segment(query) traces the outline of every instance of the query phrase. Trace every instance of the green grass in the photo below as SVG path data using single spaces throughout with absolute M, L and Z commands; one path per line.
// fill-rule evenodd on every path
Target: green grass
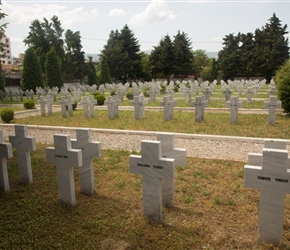
M 276 247 L 257 244 L 259 191 L 243 188 L 243 177 L 239 174 L 243 171 L 244 163 L 219 160 L 210 160 L 194 158 L 187 158 L 186 168 L 176 168 L 174 209 L 163 208 L 163 220 L 161 224 L 150 223 L 143 217 L 142 206 L 142 185 L 140 176 L 129 173 L 129 165 L 128 158 L 130 153 L 126 151 L 103 150 L 102 157 L 94 160 L 94 167 L 96 194 L 89 196 L 80 193 L 78 169 L 75 169 L 74 174 L 77 205 L 73 207 L 62 205 L 59 201 L 57 188 L 56 167 L 45 162 L 45 149 L 48 145 L 38 144 L 36 151 L 31 152 L 33 175 L 34 182 L 30 185 L 19 184 L 18 165 L 16 159 L 16 151 L 14 157 L 8 160 L 8 166 L 10 189 L 9 193 L 0 192 L 0 249 L 133 249 L 245 249 L 285 249 L 290 247 L 290 229 L 288 219 L 283 226 L 283 243 Z M 290 213 L 290 199 L 285 199 L 285 215 Z
M 166 132 L 174 132 L 196 134 L 207 134 L 231 136 L 260 137 L 258 138 L 271 138 L 290 139 L 290 131 L 289 129 L 290 121 L 289 117 L 277 114 L 275 125 L 268 125 L 268 115 L 264 114 L 239 114 L 238 120 L 238 124 L 230 124 L 230 117 L 229 113 L 214 113 L 206 112 L 204 121 L 199 123 L 195 122 L 194 112 L 190 112 L 174 111 L 174 119 L 169 121 L 164 121 L 163 116 L 163 112 L 145 111 L 145 118 L 140 120 L 135 120 L 133 111 L 119 111 L 120 118 L 112 120 L 108 120 L 107 110 L 96 110 L 96 117 L 92 119 L 85 119 L 82 110 L 77 110 L 72 117 L 62 118 L 61 113 L 57 112 L 50 116 L 42 117 L 41 115 L 25 118 L 18 118 L 13 120 L 12 123 L 19 124 L 23 124 L 46 125 L 74 127 L 99 128 L 129 130 L 161 131 Z

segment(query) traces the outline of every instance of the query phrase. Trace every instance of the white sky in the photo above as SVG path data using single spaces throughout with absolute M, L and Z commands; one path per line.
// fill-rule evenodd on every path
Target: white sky
M 108 38 L 111 30 L 121 30 L 126 23 L 134 33 L 139 42 L 141 50 L 150 50 L 154 46 L 158 45 L 160 40 L 167 34 L 172 38 L 179 31 L 187 33 L 191 40 L 193 50 L 200 49 L 218 52 L 222 47 L 222 38 L 231 33 L 237 34 L 239 32 L 245 33 L 250 32 L 254 33 L 255 29 L 264 26 L 275 11 L 277 17 L 281 20 L 283 25 L 287 24 L 287 31 L 289 31 L 290 21 L 290 0 L 263 1 L 239 0 L 229 1 L 209 0 L 188 1 L 176 0 L 130 0 L 124 1 L 120 0 L 110 1 L 87 0 L 81 1 L 65 1 L 58 0 L 50 1 L 40 0 L 36 1 L 14 0 L 2 1 L 2 11 L 8 15 L 3 21 L 9 23 L 5 34 L 10 37 L 13 57 L 17 57 L 19 53 L 27 50 L 22 40 L 28 35 L 31 22 L 36 19 L 43 21 L 43 17 L 50 19 L 54 14 L 59 18 L 64 30 L 80 31 L 83 49 L 87 53 L 100 53 Z

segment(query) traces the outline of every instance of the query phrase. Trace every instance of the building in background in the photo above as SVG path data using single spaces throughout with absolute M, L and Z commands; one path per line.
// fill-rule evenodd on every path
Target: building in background
M 10 38 L 4 35 L 1 39 L 2 51 L 0 51 L 0 58 L 2 65 L 11 65 L 13 64 L 13 60 L 12 56 L 11 47 Z

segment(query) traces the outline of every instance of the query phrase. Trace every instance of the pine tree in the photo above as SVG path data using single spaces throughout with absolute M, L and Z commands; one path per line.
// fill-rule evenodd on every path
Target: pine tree
M 174 37 L 173 46 L 174 44 L 174 56 L 175 58 L 174 73 L 182 78 L 182 79 L 188 75 L 192 74 L 193 72 L 193 57 L 190 39 L 189 39 L 187 34 L 183 32 L 178 31 L 177 35 L 175 36 Z
M 101 71 L 100 78 L 99 80 L 100 84 L 111 83 L 111 78 L 108 66 L 107 58 L 106 55 L 102 55 L 101 60 Z
M 2 64 L 0 59 L 0 90 L 4 91 L 5 89 L 4 84 L 5 82 L 3 73 L 2 68 Z
M 57 87 L 60 89 L 63 85 L 64 82 L 62 77 L 61 66 L 61 61 L 59 57 L 57 55 L 53 47 L 47 54 L 46 57 L 45 65 L 47 80 L 47 86 L 51 88 L 53 87 Z
M 39 61 L 33 48 L 29 48 L 25 51 L 25 55 L 23 63 L 22 85 L 22 88 L 25 92 L 25 90 L 29 90 L 31 89 L 35 91 L 36 87 L 44 87 L 42 73 Z
M 94 65 L 92 60 L 92 56 L 87 57 L 89 58 L 88 67 L 88 85 L 90 86 L 94 85 L 98 85 L 96 71 L 96 69 Z

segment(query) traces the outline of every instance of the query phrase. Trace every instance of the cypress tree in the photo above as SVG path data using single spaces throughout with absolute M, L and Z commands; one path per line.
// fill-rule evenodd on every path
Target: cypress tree
M 54 49 L 55 48 L 51 48 L 49 52 L 47 53 L 46 58 L 45 65 L 47 77 L 47 86 L 51 88 L 53 87 L 57 87 L 60 89 L 63 85 L 64 81 L 63 80 L 61 68 L 61 61 L 59 57 L 57 55 Z
M 25 57 L 23 63 L 22 85 L 22 88 L 25 92 L 25 90 L 29 90 L 31 89 L 35 91 L 36 87 L 44 87 L 42 73 L 39 61 L 33 48 L 28 48 L 25 52 Z
M 100 80 L 100 84 L 111 83 L 111 78 L 106 55 L 103 54 L 101 60 L 101 71 Z

